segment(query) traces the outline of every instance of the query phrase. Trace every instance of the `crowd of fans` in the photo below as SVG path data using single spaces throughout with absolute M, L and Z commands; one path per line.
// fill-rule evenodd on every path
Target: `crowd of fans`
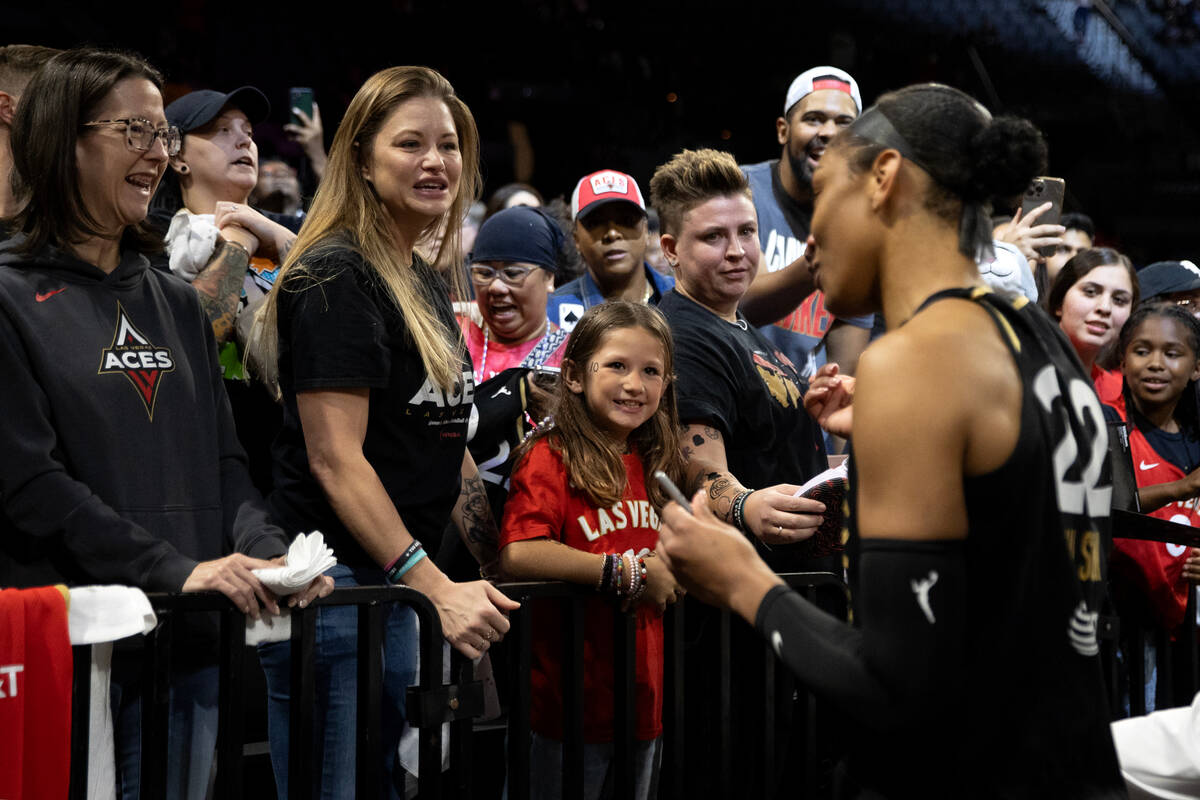
M 253 129 L 270 116 L 270 102 L 256 87 L 191 92 L 163 107 L 161 74 L 134 54 L 15 46 L 0 49 L 0 358 L 9 380 L 0 397 L 0 586 L 115 582 L 155 591 L 220 591 L 252 618 L 282 611 L 253 570 L 282 562 L 295 535 L 320 529 L 339 563 L 286 602 L 301 607 L 341 586 L 406 584 L 430 597 L 449 645 L 476 659 L 505 636 L 515 604 L 493 586 L 501 579 L 563 580 L 592 587 L 585 642 L 587 796 L 604 797 L 613 755 L 610 594 L 637 616 L 635 795 L 656 797 L 663 728 L 663 610 L 688 592 L 744 616 L 802 681 L 833 701 L 857 726 L 837 782 L 842 796 L 960 796 L 985 773 L 994 796 L 1111 797 L 1123 792 L 1097 656 L 1097 618 L 1111 582 L 1119 610 L 1176 630 L 1200 561 L 1190 549 L 1111 543 L 1105 419 L 1128 423 L 1137 475 L 1142 510 L 1194 525 L 1200 458 L 1195 382 L 1200 376 L 1200 270 L 1186 260 L 1137 270 L 1077 212 L 1047 224 L 1049 205 L 1003 217 L 1046 164 L 1046 144 L 1031 122 L 993 115 L 961 91 L 930 83 L 883 94 L 869 107 L 852 75 L 826 65 L 801 72 L 786 90 L 775 126 L 780 158 L 741 166 L 732 154 L 704 149 L 663 155 L 646 194 L 620 164 L 586 164 L 570 197 L 550 199 L 527 183 L 502 186 L 483 205 L 477 122 L 445 78 L 427 67 L 391 67 L 368 78 L 351 101 L 325 153 L 318 109 L 290 127 L 320 183 L 306 203 L 295 163 L 260 160 Z M 317 771 L 328 797 L 353 785 L 357 623 L 354 608 L 321 607 L 316 618 Z M 211 770 L 217 702 L 214 632 L 199 622 L 188 628 L 171 686 L 171 797 L 203 797 Z M 557 797 L 562 755 L 559 621 L 536 618 L 531 718 L 535 795 Z M 394 797 L 406 689 L 416 673 L 416 618 L 397 606 L 385 622 L 382 786 Z M 118 792 L 138 797 L 141 664 L 132 652 L 113 661 Z M 270 750 L 280 797 L 287 796 L 291 651 L 286 641 L 258 647 L 268 683 Z M 842 623 L 781 586 L 776 572 L 820 569 L 845 575 L 852 590 L 854 625 Z M 813 537 L 836 509 L 799 491 L 853 441 L 843 540 Z M 1123 657 L 1154 659 L 1138 642 Z

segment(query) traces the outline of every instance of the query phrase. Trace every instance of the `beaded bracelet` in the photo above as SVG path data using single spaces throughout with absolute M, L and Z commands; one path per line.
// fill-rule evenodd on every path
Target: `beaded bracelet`
M 744 516 L 744 504 L 749 496 L 755 490 L 747 490 L 738 494 L 733 501 L 731 509 L 731 521 L 733 525 L 744 533 L 748 533 L 745 523 Z
M 636 577 L 636 588 L 632 589 L 630 596 L 630 601 L 636 601 L 648 588 L 646 580 L 647 576 L 647 568 L 645 558 L 640 557 L 636 559 L 636 569 L 632 572 Z
M 614 555 L 615 560 L 616 574 L 614 581 L 614 591 L 617 596 L 621 596 L 626 593 L 622 589 L 622 585 L 623 573 L 625 569 L 623 556 L 619 554 Z
M 395 584 L 410 570 L 427 555 L 419 541 L 414 540 L 402 554 L 385 567 L 385 572 L 389 583 Z

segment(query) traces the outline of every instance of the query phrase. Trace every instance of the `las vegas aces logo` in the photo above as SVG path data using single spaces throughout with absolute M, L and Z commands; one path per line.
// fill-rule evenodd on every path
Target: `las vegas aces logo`
M 174 364 L 170 348 L 154 346 L 145 335 L 140 332 L 128 317 L 122 306 L 118 302 L 118 316 L 112 344 L 103 350 L 98 374 L 121 374 L 128 380 L 142 400 L 149 418 L 153 420 L 156 398 L 164 374 L 174 371 Z

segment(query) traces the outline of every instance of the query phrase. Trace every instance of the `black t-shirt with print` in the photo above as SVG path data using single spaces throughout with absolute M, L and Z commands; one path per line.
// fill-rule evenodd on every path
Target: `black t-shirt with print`
M 345 244 L 321 247 L 302 262 L 307 269 L 278 288 L 279 370 L 284 402 L 283 427 L 273 446 L 276 489 L 269 502 L 289 534 L 320 529 L 342 565 L 365 566 L 373 563 L 337 517 L 310 471 L 295 397 L 298 391 L 351 388 L 370 388 L 368 419 L 363 450 L 410 532 L 434 555 L 456 499 L 474 390 L 469 358 L 463 349 L 462 381 L 456 393 L 444 393 L 429 380 L 416 347 L 410 340 L 404 318 L 362 256 Z M 415 254 L 413 266 L 427 300 L 450 332 L 457 329 L 444 280 Z
M 739 315 L 739 324 L 730 323 L 673 290 L 664 295 L 658 306 L 669 322 L 674 341 L 679 413 L 682 423 L 708 424 L 722 432 L 730 472 L 747 488 L 761 488 L 780 483 L 802 483 L 828 467 L 821 430 L 804 409 L 802 399 L 807 386 L 791 362 Z

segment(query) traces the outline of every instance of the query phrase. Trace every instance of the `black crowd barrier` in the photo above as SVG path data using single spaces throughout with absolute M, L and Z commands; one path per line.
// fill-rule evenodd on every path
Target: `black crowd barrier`
M 1184 621 L 1178 630 L 1171 631 L 1151 626 L 1118 608 L 1104 618 L 1101 629 L 1106 677 L 1110 693 L 1109 699 L 1114 719 L 1129 716 L 1139 716 L 1147 712 L 1143 688 L 1146 678 L 1146 665 L 1143 656 L 1143 642 L 1149 639 L 1155 643 L 1155 661 L 1157 669 L 1156 708 L 1161 709 L 1190 704 L 1200 687 L 1200 661 L 1198 647 L 1200 628 L 1197 624 L 1196 591 L 1193 586 L 1189 591 Z M 1200 548 L 1200 530 L 1131 511 L 1113 509 L 1113 534 L 1115 538 L 1133 539 Z M 1118 658 L 1118 650 L 1123 651 L 1125 658 Z M 1124 710 L 1128 701 L 1128 715 Z
M 740 621 L 686 597 L 665 613 L 664 749 L 659 794 L 660 798 L 773 796 L 783 782 L 788 796 L 818 797 L 826 785 L 830 740 L 816 735 L 820 706 L 811 695 L 794 685 L 767 645 Z M 318 769 L 311 753 L 316 693 L 313 664 L 317 607 L 351 605 L 358 608 L 357 758 L 356 799 L 380 797 L 382 659 L 361 656 L 382 651 L 385 612 L 393 602 L 412 607 L 420 620 L 420 669 L 417 684 L 409 689 L 406 703 L 408 722 L 420 731 L 418 795 L 421 799 L 485 797 L 475 788 L 475 718 L 484 713 L 483 687 L 475 678 L 472 662 L 453 651 L 450 683 L 443 681 L 443 638 L 436 610 L 424 595 L 404 587 L 341 588 L 305 609 L 292 611 L 289 798 L 311 798 L 319 787 Z M 246 666 L 245 619 L 223 595 L 203 594 L 148 595 L 160 622 L 142 644 L 143 675 L 141 784 L 144 797 L 163 797 L 169 772 L 167 736 L 171 654 L 178 621 L 190 614 L 219 612 L 219 710 L 214 797 L 236 800 L 244 796 Z M 523 604 L 511 617 L 512 627 L 493 666 L 504 671 L 502 706 L 507 712 L 507 770 L 509 799 L 524 800 L 529 796 L 530 729 L 529 717 L 534 605 L 553 602 L 563 610 L 563 798 L 583 797 L 583 743 L 584 605 L 596 592 L 562 583 L 512 583 L 498 588 Z M 636 644 L 634 618 L 614 605 L 614 796 L 629 796 L 633 785 Z M 70 798 L 86 799 L 89 740 L 90 646 L 75 647 Z M 846 584 L 830 573 L 793 573 L 780 577 L 834 614 L 846 614 Z M 687 685 L 695 663 L 703 658 L 706 676 L 715 677 L 716 693 Z M 449 723 L 449 769 L 442 772 L 442 724 Z M 713 745 L 701 752 L 691 744 L 700 725 Z M 733 648 L 730 643 L 740 634 L 757 646 Z M 688 618 L 708 615 L 707 625 L 689 627 Z M 734 685 L 738 676 L 752 675 L 752 686 Z M 736 732 L 727 722 L 733 717 L 748 721 Z M 754 784 L 746 784 L 746 772 L 762 773 Z M 738 760 L 753 753 L 755 764 Z M 748 710 L 746 697 L 759 701 Z M 748 740 L 733 740 L 748 730 Z

